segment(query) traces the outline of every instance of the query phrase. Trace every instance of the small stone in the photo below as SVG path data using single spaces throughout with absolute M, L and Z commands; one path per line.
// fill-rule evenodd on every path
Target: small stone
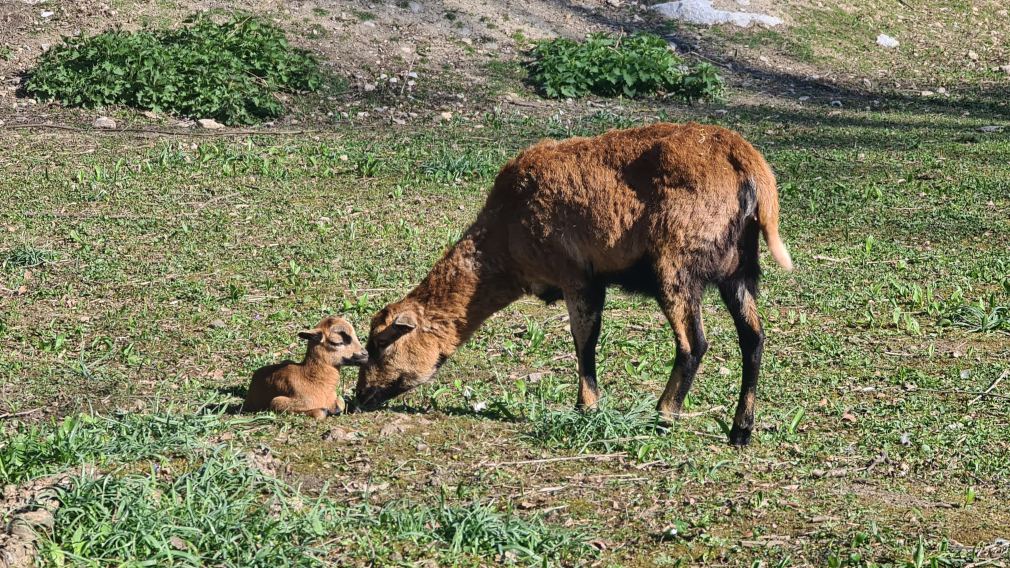
M 907 433 L 903 433 L 900 438 L 900 442 L 903 446 L 907 446 L 911 444 L 910 436 L 911 435 Z
M 937 87 L 937 93 L 942 94 L 940 95 L 945 95 L 947 94 L 947 90 L 943 87 L 939 87 L 938 89 Z
M 857 420 L 856 416 L 850 412 L 846 411 L 842 416 L 842 421 L 845 422 L 851 423 L 855 423 Z
M 843 106 L 843 103 L 839 100 L 834 100 L 830 102 L 830 106 L 839 108 Z
M 111 118 L 102 116 L 104 117 L 99 117 L 94 120 L 93 125 L 94 128 L 103 129 L 115 129 L 117 125 L 116 121 Z
M 169 545 L 178 550 L 187 550 L 188 546 L 187 542 L 177 536 L 172 536 L 169 540 Z
M 724 366 L 720 366 L 718 370 L 719 375 L 724 376 L 728 376 L 731 374 L 731 370 L 727 367 Z
M 451 121 L 453 118 L 453 112 L 446 111 L 439 114 L 436 119 L 437 122 L 447 121 Z
M 227 325 L 224 321 L 220 319 L 215 319 L 217 320 L 213 320 L 210 324 L 210 327 L 216 329 L 222 329 L 226 327 L 227 327 Z
M 979 55 L 974 51 L 970 50 L 967 53 L 967 57 L 971 60 L 973 61 L 977 61 L 979 59 Z
M 408 3 L 408 8 L 411 12 L 416 14 L 424 11 L 424 6 L 420 2 L 412 1 Z
M 50 18 L 54 16 L 54 11 L 50 11 L 46 10 L 48 11 L 42 11 L 41 14 L 40 14 L 42 18 L 46 19 Z
M 979 131 L 987 133 L 1000 132 L 1004 130 L 1004 126 L 994 125 L 986 125 L 988 126 L 983 126 L 978 129 Z M 967 373 L 967 371 L 963 371 L 962 373 Z M 966 378 L 965 376 L 961 378 Z
M 322 435 L 322 441 L 351 441 L 357 439 L 359 435 L 357 432 L 351 431 L 339 427 L 335 427 Z
M 207 129 L 213 130 L 220 129 L 224 128 L 224 125 L 220 123 L 213 119 L 206 118 L 204 119 L 200 119 L 197 121 L 200 127 Z
M 876 40 L 879 45 L 883 47 L 891 49 L 899 47 L 900 44 L 898 40 L 888 35 L 884 34 L 879 34 Z
M 1010 74 L 1010 65 L 1003 65 L 998 68 L 1001 72 L 1008 74 Z
M 387 424 L 380 429 L 379 436 L 383 438 L 393 436 L 404 432 L 408 429 L 406 426 L 398 422 L 394 422 Z
M 802 96 L 797 99 L 801 102 L 805 102 L 810 100 L 810 97 L 808 96 Z
M 925 90 L 921 92 L 921 96 L 925 97 L 929 97 L 934 95 L 935 94 L 933 91 Z

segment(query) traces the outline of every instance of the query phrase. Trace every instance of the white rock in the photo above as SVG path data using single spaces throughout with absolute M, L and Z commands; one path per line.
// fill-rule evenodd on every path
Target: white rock
M 897 39 L 888 35 L 884 34 L 879 34 L 876 40 L 878 45 L 887 48 L 895 48 L 899 47 L 900 43 Z
M 830 102 L 830 105 L 833 107 L 842 107 L 843 105 L 843 103 L 839 100 L 834 100 Z
M 967 53 L 968 58 L 973 61 L 977 61 L 979 59 L 979 55 L 974 51 L 970 50 Z
M 93 125 L 94 128 L 105 129 L 115 129 L 117 125 L 116 121 L 111 118 L 102 116 L 104 117 L 99 117 L 94 120 Z
M 42 11 L 40 15 L 41 15 L 42 18 L 50 18 L 54 15 L 54 11 L 50 11 L 46 10 L 48 11 Z
M 198 122 L 199 126 L 205 129 L 210 129 L 212 130 L 224 128 L 224 125 L 220 123 L 213 119 L 200 119 L 196 122 Z
M 781 25 L 784 21 L 779 18 L 765 14 L 748 12 L 737 12 L 715 9 L 712 4 L 712 0 L 681 0 L 652 6 L 655 11 L 668 18 L 703 25 L 712 25 L 729 23 L 741 27 L 750 27 L 753 23 L 770 27 Z

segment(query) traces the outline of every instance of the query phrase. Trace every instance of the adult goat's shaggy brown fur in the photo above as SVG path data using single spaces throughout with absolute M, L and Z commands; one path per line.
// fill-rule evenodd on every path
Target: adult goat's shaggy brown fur
M 268 410 L 299 413 L 322 419 L 329 415 L 342 413 L 346 407 L 340 392 L 340 367 L 347 365 L 361 365 L 367 362 L 367 354 L 360 344 L 350 323 L 340 317 L 326 317 L 314 329 L 298 333 L 299 337 L 309 343 L 302 363 L 287 361 L 259 369 L 254 373 L 243 408 L 250 412 Z
M 658 405 L 661 414 L 677 416 L 707 346 L 702 327 L 700 303 L 705 285 L 716 284 L 737 325 L 744 362 L 742 389 L 730 439 L 735 444 L 747 444 L 753 425 L 754 400 L 764 336 L 756 307 L 759 232 L 763 233 L 775 261 L 791 270 L 791 260 L 778 234 L 778 199 L 774 175 L 761 154 L 736 133 L 716 126 L 658 124 L 647 127 L 609 132 L 597 137 L 542 142 L 525 150 L 503 167 L 477 220 L 407 297 L 384 308 L 373 318 L 368 346 L 371 361 L 361 369 L 355 397 L 366 410 L 428 381 L 439 367 L 489 316 L 525 294 L 533 293 L 548 301 L 565 298 L 579 362 L 579 407 L 593 407 L 598 400 L 595 357 L 606 287 L 615 284 L 656 298 L 675 332 L 677 351 L 674 369 Z

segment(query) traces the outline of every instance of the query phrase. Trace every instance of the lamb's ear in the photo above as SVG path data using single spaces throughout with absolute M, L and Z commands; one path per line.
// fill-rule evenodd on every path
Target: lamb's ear
M 304 340 L 311 342 L 321 342 L 323 338 L 322 332 L 317 330 L 306 330 L 298 333 L 298 337 Z

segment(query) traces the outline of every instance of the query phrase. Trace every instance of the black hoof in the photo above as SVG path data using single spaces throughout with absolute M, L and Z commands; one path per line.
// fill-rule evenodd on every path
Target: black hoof
M 734 425 L 731 430 L 729 436 L 729 441 L 732 446 L 742 447 L 747 445 L 750 443 L 752 430 L 749 429 L 745 430 Z

